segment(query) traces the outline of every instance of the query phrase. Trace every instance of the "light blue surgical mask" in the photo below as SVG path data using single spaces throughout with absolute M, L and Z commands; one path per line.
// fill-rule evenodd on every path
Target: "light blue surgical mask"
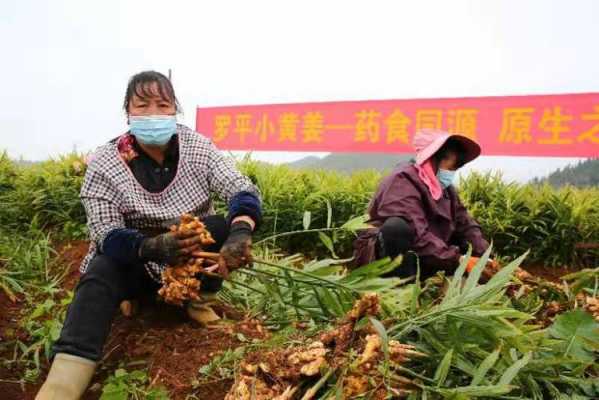
M 436 175 L 442 187 L 445 189 L 452 185 L 453 182 L 456 174 L 456 171 L 447 170 L 443 169 L 439 169 Z
M 129 116 L 129 123 L 131 134 L 135 136 L 137 140 L 143 144 L 150 145 L 164 145 L 168 143 L 171 138 L 176 132 L 176 116 L 168 115 L 153 115 L 149 116 Z

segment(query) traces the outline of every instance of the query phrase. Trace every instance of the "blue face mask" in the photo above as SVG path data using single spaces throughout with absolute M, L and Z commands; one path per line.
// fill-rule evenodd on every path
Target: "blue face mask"
M 456 171 L 452 171 L 443 169 L 439 169 L 436 175 L 440 183 L 444 189 L 452 185 L 453 181 L 455 177 Z
M 176 132 L 176 117 L 169 115 L 155 115 L 151 116 L 129 116 L 129 124 L 131 133 L 143 144 L 150 145 L 164 145 L 168 143 L 171 138 Z

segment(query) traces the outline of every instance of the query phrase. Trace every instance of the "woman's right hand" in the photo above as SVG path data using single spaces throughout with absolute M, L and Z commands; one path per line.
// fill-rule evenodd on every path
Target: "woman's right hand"
M 200 248 L 202 238 L 194 231 L 185 231 L 169 232 L 152 237 L 143 239 L 139 249 L 140 258 L 145 261 L 151 261 L 165 263 L 171 265 L 176 265 L 183 258 L 190 255 L 194 251 Z
M 495 260 L 489 259 L 486 264 L 481 274 L 481 279 L 480 277 L 481 282 L 485 282 L 489 280 L 500 270 L 500 266 Z M 471 256 L 468 261 L 466 268 L 466 272 L 470 273 L 474 267 L 479 263 L 480 258 L 478 257 Z
M 480 281 L 482 283 L 489 281 L 495 274 L 501 270 L 501 267 L 498 262 L 492 259 L 489 259 L 483 270 L 481 274 Z M 515 269 L 514 274 L 515 277 L 522 281 L 527 280 L 534 280 L 534 278 L 531 274 L 519 267 Z M 479 261 L 481 259 L 477 257 L 470 257 L 470 258 L 466 267 L 466 271 L 469 273 Z

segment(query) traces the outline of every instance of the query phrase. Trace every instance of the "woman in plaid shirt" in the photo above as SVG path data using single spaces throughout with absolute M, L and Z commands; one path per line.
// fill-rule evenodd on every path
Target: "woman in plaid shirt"
M 250 257 L 252 233 L 261 218 L 260 193 L 250 180 L 237 171 L 232 161 L 221 154 L 209 139 L 185 126 L 175 123 L 180 107 L 169 79 L 157 72 L 147 71 L 134 75 L 129 81 L 124 102 L 130 130 L 98 149 L 89 164 L 80 195 L 86 211 L 91 241 L 89 252 L 81 266 L 82 274 L 60 336 L 53 349 L 54 359 L 50 372 L 36 399 L 79 399 L 90 381 L 99 360 L 115 313 L 123 300 L 134 298 L 143 293 L 155 292 L 160 286 L 160 274 L 166 265 L 196 248 L 201 239 L 193 233 L 186 237 L 175 237 L 167 228 L 184 213 L 193 213 L 201 218 L 216 241 L 208 251 L 220 251 L 225 266 L 232 269 L 245 264 Z M 208 323 L 219 318 L 206 302 L 190 303 L 188 310 L 190 316 L 201 323 Z M 214 215 L 212 199 L 215 194 L 228 203 L 228 217 Z M 222 280 L 202 278 L 202 293 L 216 292 L 222 284 Z

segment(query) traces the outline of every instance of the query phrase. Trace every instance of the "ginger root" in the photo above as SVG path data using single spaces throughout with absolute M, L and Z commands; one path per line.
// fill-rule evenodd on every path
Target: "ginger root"
M 164 298 L 166 303 L 182 306 L 184 301 L 189 300 L 198 300 L 200 290 L 201 282 L 197 277 L 198 274 L 203 273 L 207 263 L 212 260 L 202 257 L 201 250 L 195 252 L 186 260 L 180 264 L 166 267 L 162 274 L 162 286 L 157 293 Z M 202 247 L 215 243 L 210 233 L 202 222 L 196 217 L 189 214 L 182 215 L 180 224 L 171 226 L 171 232 L 194 231 L 201 237 L 201 245 Z

